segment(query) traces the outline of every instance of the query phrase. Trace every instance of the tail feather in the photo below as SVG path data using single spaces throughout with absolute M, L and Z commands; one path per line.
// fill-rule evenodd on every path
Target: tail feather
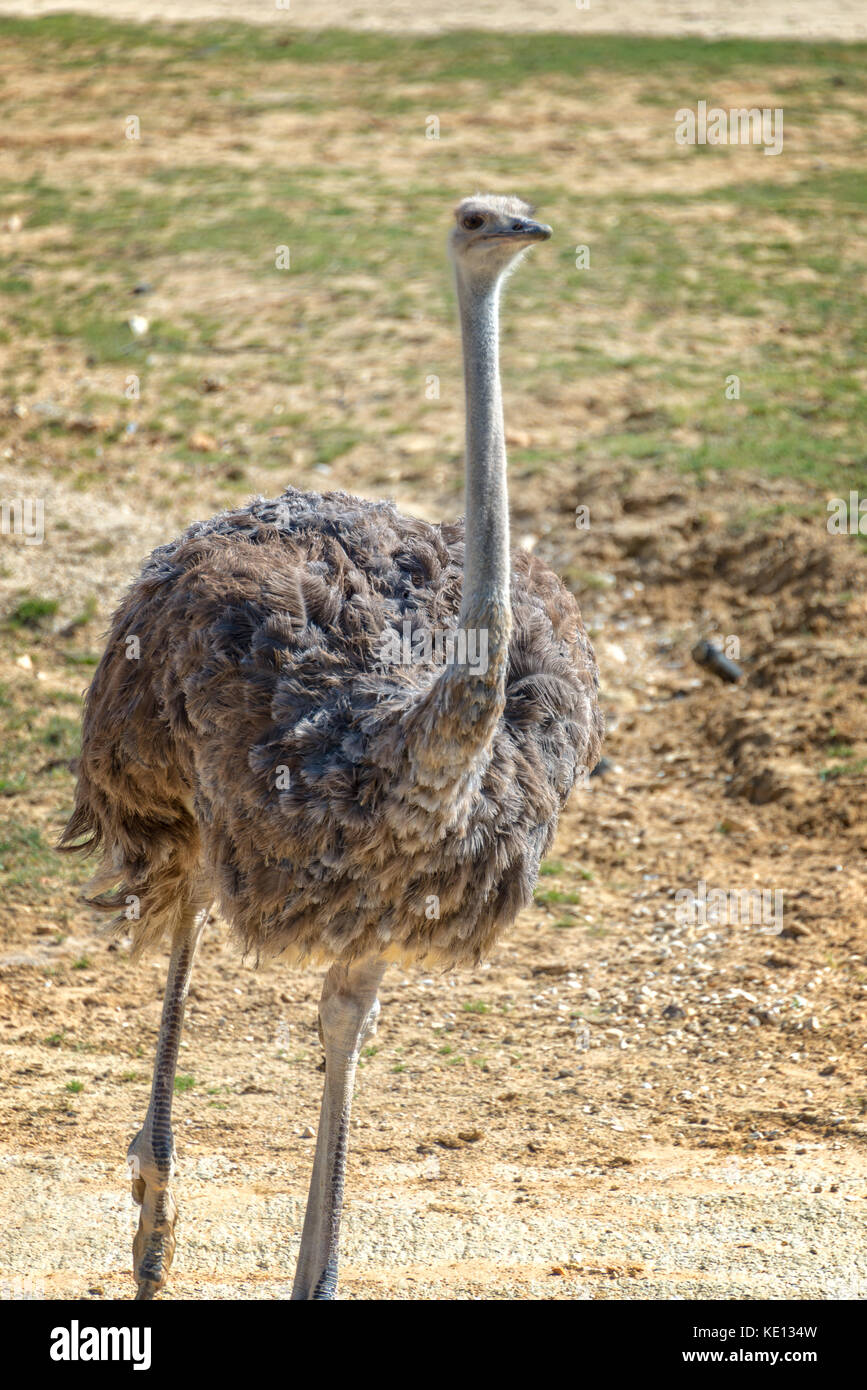
M 56 846 L 57 850 L 67 853 L 79 853 L 88 856 L 98 849 L 103 839 L 102 828 L 98 820 L 94 817 L 90 807 L 84 800 L 79 798 Z
M 208 896 L 201 869 L 201 850 L 197 823 L 187 806 L 181 803 L 157 809 L 148 817 L 106 799 L 80 774 L 75 807 L 56 847 L 63 852 L 89 855 L 102 848 L 102 861 L 81 895 L 86 902 L 99 910 L 117 914 L 106 928 L 114 936 L 131 936 L 133 958 L 158 943 L 167 932 L 170 936 L 188 917 L 190 911 L 207 905 Z

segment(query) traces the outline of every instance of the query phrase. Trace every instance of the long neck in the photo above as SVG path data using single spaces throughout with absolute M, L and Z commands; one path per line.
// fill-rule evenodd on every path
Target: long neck
M 509 593 L 509 527 L 505 441 L 499 366 L 499 281 L 469 282 L 458 273 L 457 280 L 462 335 L 466 404 L 466 485 L 465 558 L 461 613 L 461 627 L 490 627 L 489 640 L 507 641 L 510 618 Z
M 503 414 L 498 367 L 498 284 L 483 289 L 463 282 L 459 274 L 458 287 L 465 367 L 467 423 L 465 554 L 458 641 L 464 637 L 464 655 L 452 660 L 402 719 L 404 747 L 412 768 L 406 797 L 455 822 L 467 811 L 490 756 L 494 735 L 504 709 L 511 618 L 508 508 Z

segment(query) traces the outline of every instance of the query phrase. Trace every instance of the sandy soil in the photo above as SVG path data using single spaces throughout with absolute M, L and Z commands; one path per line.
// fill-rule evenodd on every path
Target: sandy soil
M 407 1298 L 856 1298 L 867 1294 L 867 1249 L 861 1216 L 865 1191 L 863 914 L 867 825 L 865 781 L 811 778 L 810 728 L 863 720 L 863 600 L 839 609 L 834 596 L 863 582 L 863 559 L 805 522 L 781 520 L 779 533 L 745 545 L 720 529 L 691 535 L 696 499 L 647 475 L 616 502 L 620 482 L 596 471 L 583 481 L 594 505 L 620 517 L 582 538 L 583 560 L 607 563 L 616 585 L 584 597 L 605 675 L 611 770 L 574 799 L 559 836 L 553 873 L 539 887 L 581 888 L 528 912 L 488 965 L 469 977 L 390 971 L 376 1049 L 360 1073 L 349 1187 L 343 1296 Z M 166 960 L 129 967 L 124 947 L 104 944 L 85 911 L 65 939 L 48 911 L 24 908 L 6 917 L 0 980 L 4 1072 L 2 1173 L 7 1274 L 54 1296 L 126 1296 L 134 1208 L 125 1190 L 123 1150 L 145 1107 Z M 246 967 L 214 921 L 196 970 L 180 1071 L 192 1079 L 176 1103 L 182 1236 L 169 1297 L 285 1297 L 292 1271 L 318 1108 L 317 975 Z M 709 887 L 782 889 L 783 923 L 679 923 L 673 893 L 704 878 Z M 682 633 L 702 610 L 725 630 L 733 617 L 756 641 L 747 687 L 726 687 L 691 663 Z M 129 545 L 150 541 L 168 522 L 155 514 L 126 519 Z M 536 525 L 558 515 L 554 483 L 541 487 Z M 53 557 L 73 574 L 82 565 L 60 533 Z M 820 626 L 823 606 L 831 613 L 823 639 L 803 642 L 805 618 Z M 81 501 L 44 487 L 74 520 Z M 127 546 L 100 579 L 120 583 Z M 761 642 L 773 613 L 775 641 Z
M 825 0 L 818 6 L 811 0 L 764 0 L 760 6 L 746 6 L 739 0 L 589 0 L 584 10 L 571 0 L 537 0 L 531 7 L 517 0 L 476 0 L 470 7 L 458 0 L 437 0 L 437 4 L 422 6 L 407 0 L 289 0 L 240 3 L 236 0 L 96 0 L 3 0 L 0 14 L 34 16 L 61 11 L 106 15 L 118 20 L 145 22 L 159 19 L 171 22 L 219 20 L 263 24 L 281 22 L 304 28 L 336 27 L 399 32 L 430 33 L 463 27 L 520 32 L 557 32 L 694 35 L 711 38 L 732 35 L 755 38 L 823 38 L 851 40 L 867 37 L 867 14 L 860 0 Z

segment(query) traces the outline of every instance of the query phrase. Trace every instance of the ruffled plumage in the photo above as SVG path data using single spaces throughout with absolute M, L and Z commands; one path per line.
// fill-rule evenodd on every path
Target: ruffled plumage
M 408 717 L 443 673 L 443 652 L 403 665 L 386 658 L 387 647 L 409 631 L 456 631 L 463 569 L 463 525 L 436 526 L 401 515 L 391 504 L 290 490 L 197 525 L 153 553 L 114 617 L 109 640 L 87 698 L 76 805 L 62 842 L 66 848 L 104 849 L 99 885 L 120 887 L 93 900 L 117 911 L 137 950 L 156 942 L 190 910 L 215 898 L 245 947 L 258 954 L 289 950 L 296 958 L 350 959 L 376 949 L 392 956 L 458 963 L 478 960 L 532 896 L 540 859 L 552 842 L 558 815 L 580 770 L 596 764 L 601 736 L 595 661 L 574 598 L 539 560 L 520 551 L 512 558 L 512 622 L 505 704 L 484 753 L 436 786 L 413 775 Z

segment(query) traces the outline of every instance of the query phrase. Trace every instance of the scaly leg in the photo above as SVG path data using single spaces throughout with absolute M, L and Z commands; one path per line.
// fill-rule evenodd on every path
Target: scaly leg
M 351 1104 L 356 1067 L 362 1043 L 375 1032 L 379 1012 L 378 989 L 386 964 L 380 957 L 368 957 L 349 966 L 334 964 L 326 975 L 319 1007 L 320 1034 L 326 1054 L 326 1076 L 314 1162 L 292 1300 L 334 1300 L 337 1286 L 338 1248 Z
M 165 1285 L 175 1248 L 174 1227 L 177 1215 L 177 1207 L 170 1186 L 175 1160 L 171 1118 L 171 1110 L 179 1046 L 192 966 L 202 929 L 209 913 L 205 908 L 175 933 L 166 986 L 150 1101 L 144 1125 L 130 1145 L 127 1156 L 132 1175 L 132 1195 L 142 1209 L 133 1247 L 135 1279 L 138 1285 L 136 1300 L 151 1300 Z

